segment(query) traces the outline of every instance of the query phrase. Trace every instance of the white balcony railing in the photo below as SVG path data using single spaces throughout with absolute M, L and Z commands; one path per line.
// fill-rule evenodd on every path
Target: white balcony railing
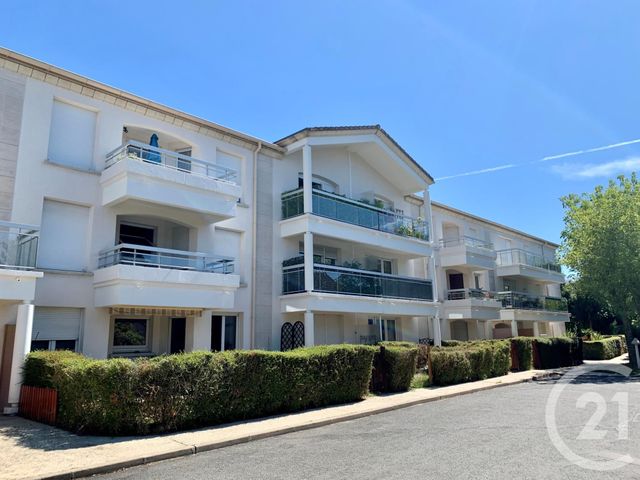
M 531 253 L 521 249 L 498 250 L 496 262 L 498 266 L 524 265 L 541 269 L 553 272 L 561 273 L 561 267 L 555 260 L 544 258 L 543 256 Z
M 98 268 L 104 268 L 116 265 L 128 265 L 144 267 L 173 269 L 228 274 L 234 273 L 234 258 L 224 257 L 197 252 L 193 252 L 129 244 L 120 244 L 114 247 L 101 251 L 99 255 Z
M 440 245 L 444 248 L 464 245 L 465 246 L 487 249 L 488 250 L 493 250 L 493 244 L 487 241 L 468 236 L 461 236 L 457 238 L 447 239 L 440 239 Z
M 0 221 L 0 268 L 17 269 L 29 270 L 35 268 L 36 264 L 39 235 L 39 228 L 35 226 Z
M 120 146 L 106 155 L 106 169 L 122 160 L 129 159 L 157 165 L 184 173 L 210 178 L 219 181 L 236 185 L 238 180 L 238 173 L 236 170 L 217 165 L 174 152 L 134 141 L 129 141 L 125 144 Z

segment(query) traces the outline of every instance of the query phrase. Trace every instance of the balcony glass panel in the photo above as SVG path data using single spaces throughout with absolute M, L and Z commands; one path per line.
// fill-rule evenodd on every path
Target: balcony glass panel
M 497 251 L 497 257 L 496 262 L 498 266 L 524 265 L 551 271 L 561 273 L 561 267 L 554 259 L 547 259 L 540 255 L 534 254 L 521 249 L 509 249 Z
M 478 248 L 482 248 L 490 250 L 493 250 L 493 244 L 490 242 L 472 237 L 466 236 L 450 239 L 440 239 L 440 244 L 443 248 L 463 245 Z
M 207 177 L 215 180 L 233 184 L 237 184 L 238 178 L 238 172 L 232 169 L 193 158 L 189 156 L 168 150 L 163 149 L 131 140 L 111 152 L 107 155 L 105 168 L 108 168 L 120 161 L 127 158 L 142 162 L 155 164 L 185 173 Z
M 312 195 L 312 209 L 314 214 L 347 223 L 407 237 L 412 237 L 424 240 L 429 240 L 429 227 L 426 221 L 398 214 L 372 206 L 368 204 L 327 192 L 314 189 Z M 298 189 L 290 192 L 285 192 L 282 196 L 282 218 L 285 219 L 300 215 L 304 212 L 303 199 L 303 189 Z
M 39 231 L 37 227 L 0 221 L 0 268 L 19 269 L 33 269 L 36 264 L 37 252 L 39 236 Z
M 561 298 L 542 296 L 537 296 L 519 292 L 507 291 L 497 293 L 496 298 L 502 302 L 503 308 L 537 310 L 561 312 L 567 312 L 568 308 L 566 300 Z
M 361 270 L 318 264 L 314 264 L 314 291 L 350 295 L 422 300 L 427 301 L 433 301 L 432 283 L 428 280 L 390 275 L 365 270 Z M 289 261 L 285 261 L 283 271 L 283 294 L 297 293 L 305 291 L 304 278 L 304 265 L 290 265 Z
M 160 248 L 129 244 L 120 244 L 112 248 L 100 252 L 98 269 L 120 264 L 156 268 L 163 268 L 229 274 L 234 273 L 234 259 L 201 253 Z

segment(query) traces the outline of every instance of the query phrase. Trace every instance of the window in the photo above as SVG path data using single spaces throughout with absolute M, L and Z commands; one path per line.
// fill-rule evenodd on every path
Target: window
M 231 169 L 236 172 L 236 177 L 229 179 L 234 181 L 239 185 L 241 185 L 242 158 L 219 150 L 216 153 L 216 164 L 219 166 Z
M 90 209 L 86 207 L 45 199 L 43 207 L 38 257 L 38 267 L 43 268 L 76 271 L 82 271 L 87 269 L 87 244 Z
M 377 266 L 377 270 L 382 273 L 389 274 L 393 274 L 393 264 L 391 260 L 385 259 L 378 259 Z
M 474 287 L 477 289 L 481 289 L 480 284 L 480 275 L 478 274 L 474 274 Z
M 220 315 L 213 315 L 212 318 L 211 343 L 211 351 L 219 351 L 232 350 L 236 348 L 237 336 L 237 316 L 233 315 L 228 315 L 224 316 Z
M 67 350 L 76 351 L 80 334 L 83 315 L 83 309 L 79 308 L 45 307 L 35 307 L 33 320 L 32 335 L 32 350 Z
M 76 351 L 76 340 L 33 340 L 31 343 L 31 351 L 62 350 Z
M 94 141 L 97 116 L 95 112 L 56 100 L 53 104 L 49 142 L 48 158 L 53 162 L 85 170 L 93 169 Z
M 320 245 L 314 245 L 314 263 L 320 264 L 331 265 L 336 265 L 337 261 L 338 251 L 336 248 L 331 247 L 327 247 Z M 304 256 L 304 242 L 299 242 L 299 255 Z
M 149 320 L 142 318 L 119 318 L 114 320 L 114 324 L 113 345 L 114 351 L 145 351 L 149 350 Z
M 380 341 L 397 341 L 396 324 L 396 320 L 390 319 L 369 318 L 367 325 L 366 335 L 361 336 L 360 343 L 375 344 Z
M 191 161 L 183 158 L 177 158 L 177 169 L 182 171 L 191 172 Z M 188 148 L 180 149 L 175 152 L 187 157 L 192 157 L 192 151 L 191 147 Z

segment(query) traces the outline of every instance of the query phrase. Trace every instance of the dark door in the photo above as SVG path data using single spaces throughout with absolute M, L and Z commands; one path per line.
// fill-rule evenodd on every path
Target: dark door
M 119 236 L 119 243 L 125 243 L 137 245 L 151 246 L 155 246 L 155 231 L 152 227 L 148 227 L 123 223 L 120 225 Z
M 214 315 L 212 316 L 211 339 L 211 351 L 222 351 L 222 328 L 223 316 Z
M 449 274 L 449 290 L 463 289 L 464 285 L 463 274 L 459 273 L 453 273 Z
M 173 318 L 171 321 L 170 354 L 184 352 L 185 348 L 186 324 L 186 318 Z

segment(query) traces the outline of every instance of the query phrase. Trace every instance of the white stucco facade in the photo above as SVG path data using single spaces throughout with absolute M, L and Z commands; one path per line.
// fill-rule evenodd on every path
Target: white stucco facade
M 526 296 L 559 297 L 563 276 L 552 263 L 556 245 L 430 201 L 431 176 L 379 126 L 304 129 L 276 142 L 266 142 L 149 101 L 0 48 L 0 95 L 7 106 L 1 113 L 0 156 L 0 244 L 7 242 L 0 266 L 0 403 L 10 409 L 15 407 L 21 361 L 30 349 L 71 349 L 95 358 L 154 355 L 200 349 L 260 348 L 276 350 L 305 345 L 340 343 L 374 343 L 381 340 L 427 341 L 454 338 L 485 338 L 516 333 L 560 334 L 568 317 L 552 300 L 528 301 Z

